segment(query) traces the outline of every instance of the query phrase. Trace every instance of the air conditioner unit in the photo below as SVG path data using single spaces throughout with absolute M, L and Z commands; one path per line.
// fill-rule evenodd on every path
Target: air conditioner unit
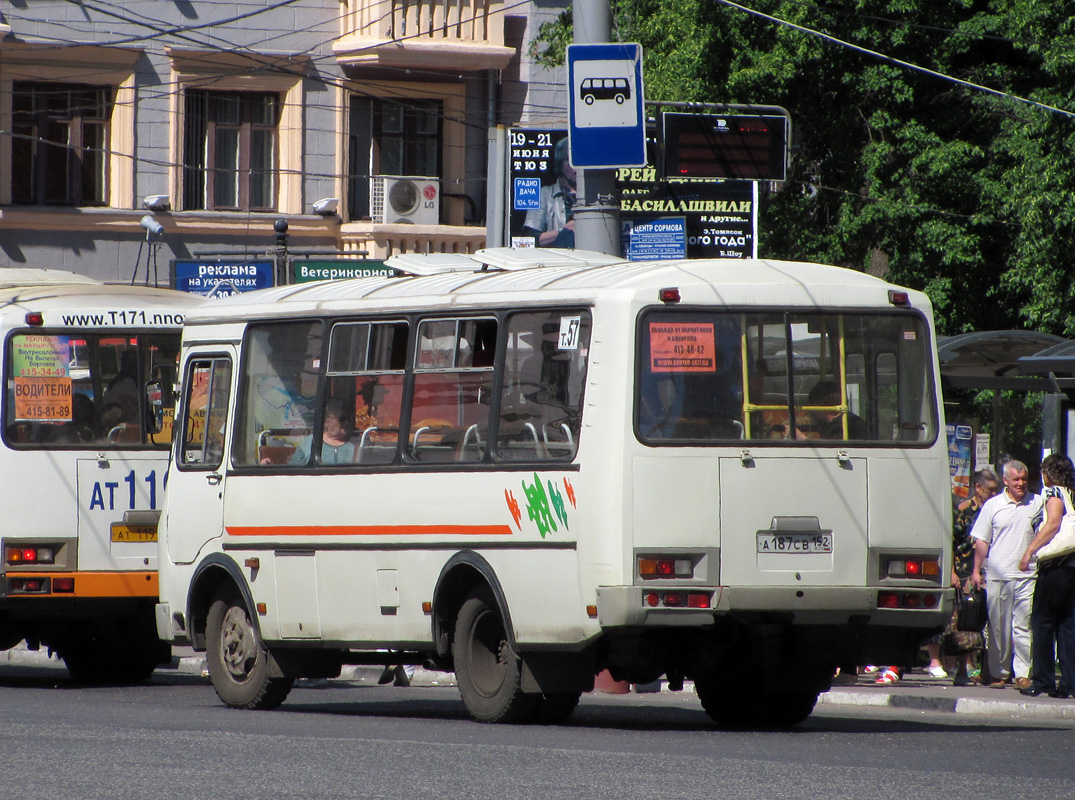
M 439 179 L 434 177 L 392 176 L 381 176 L 371 177 L 371 200 L 370 205 L 371 217 L 375 222 L 385 224 L 409 224 L 438 225 L 440 220 L 440 194 Z

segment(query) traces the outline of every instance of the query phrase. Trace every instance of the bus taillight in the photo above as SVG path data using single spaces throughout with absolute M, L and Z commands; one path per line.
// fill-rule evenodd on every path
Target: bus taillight
M 932 593 L 923 594 L 910 592 L 901 592 L 881 591 L 878 595 L 877 607 L 885 609 L 929 609 L 936 608 L 940 601 L 940 596 Z
M 50 546 L 10 546 L 6 548 L 5 561 L 9 564 L 53 564 L 55 559 L 55 550 Z
M 644 603 L 651 607 L 658 607 L 675 608 L 682 607 L 698 609 L 707 609 L 711 607 L 711 594 L 703 592 L 683 592 L 679 591 L 659 592 L 654 591 L 644 594 Z
M 940 561 L 934 557 L 888 557 L 884 577 L 893 578 L 904 578 L 927 579 L 939 583 L 940 569 Z
M 691 558 L 638 558 L 638 574 L 642 579 L 665 578 L 693 578 L 693 563 Z

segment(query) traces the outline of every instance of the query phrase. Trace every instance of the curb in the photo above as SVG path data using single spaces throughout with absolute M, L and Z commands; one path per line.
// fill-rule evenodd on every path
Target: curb
M 918 693 L 903 693 L 898 690 L 892 691 L 865 692 L 841 689 L 822 693 L 818 699 L 818 705 L 886 707 L 900 709 L 983 715 L 998 717 L 1067 720 L 1075 720 L 1075 703 L 1054 700 L 1022 701 L 997 700 L 972 697 L 947 697 Z

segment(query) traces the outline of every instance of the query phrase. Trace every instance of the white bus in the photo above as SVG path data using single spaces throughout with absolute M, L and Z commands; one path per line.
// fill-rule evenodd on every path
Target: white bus
M 24 640 L 34 649 L 44 645 L 62 657 L 75 680 L 133 682 L 146 678 L 158 663 L 170 659 L 170 649 L 157 638 L 154 617 L 157 589 L 156 519 L 163 497 L 174 413 L 173 394 L 183 316 L 202 300 L 167 289 L 110 285 L 63 270 L 0 269 L 0 329 L 4 391 L 0 443 L 0 508 L 0 649 L 9 649 Z
M 182 357 L 186 434 L 177 438 L 161 524 L 159 632 L 164 639 L 206 650 L 213 686 L 228 706 L 269 709 L 283 702 L 295 678 L 335 676 L 343 664 L 424 663 L 455 672 L 466 711 L 480 722 L 566 718 L 602 669 L 627 682 L 692 679 L 705 710 L 720 724 L 792 725 L 807 717 L 839 664 L 910 664 L 923 638 L 941 629 L 951 608 L 949 476 L 928 298 L 855 271 L 813 264 L 755 260 L 666 261 L 509 269 L 512 256 L 497 249 L 478 254 L 485 270 L 279 287 L 203 306 L 187 316 Z M 520 250 L 517 258 L 556 262 L 552 253 Z

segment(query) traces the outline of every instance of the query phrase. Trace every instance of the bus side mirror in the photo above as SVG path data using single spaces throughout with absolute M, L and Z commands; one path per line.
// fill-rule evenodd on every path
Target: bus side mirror
M 146 433 L 151 435 L 162 433 L 164 426 L 164 414 L 163 387 L 161 383 L 157 381 L 146 382 L 145 391 L 149 413 L 146 423 Z

